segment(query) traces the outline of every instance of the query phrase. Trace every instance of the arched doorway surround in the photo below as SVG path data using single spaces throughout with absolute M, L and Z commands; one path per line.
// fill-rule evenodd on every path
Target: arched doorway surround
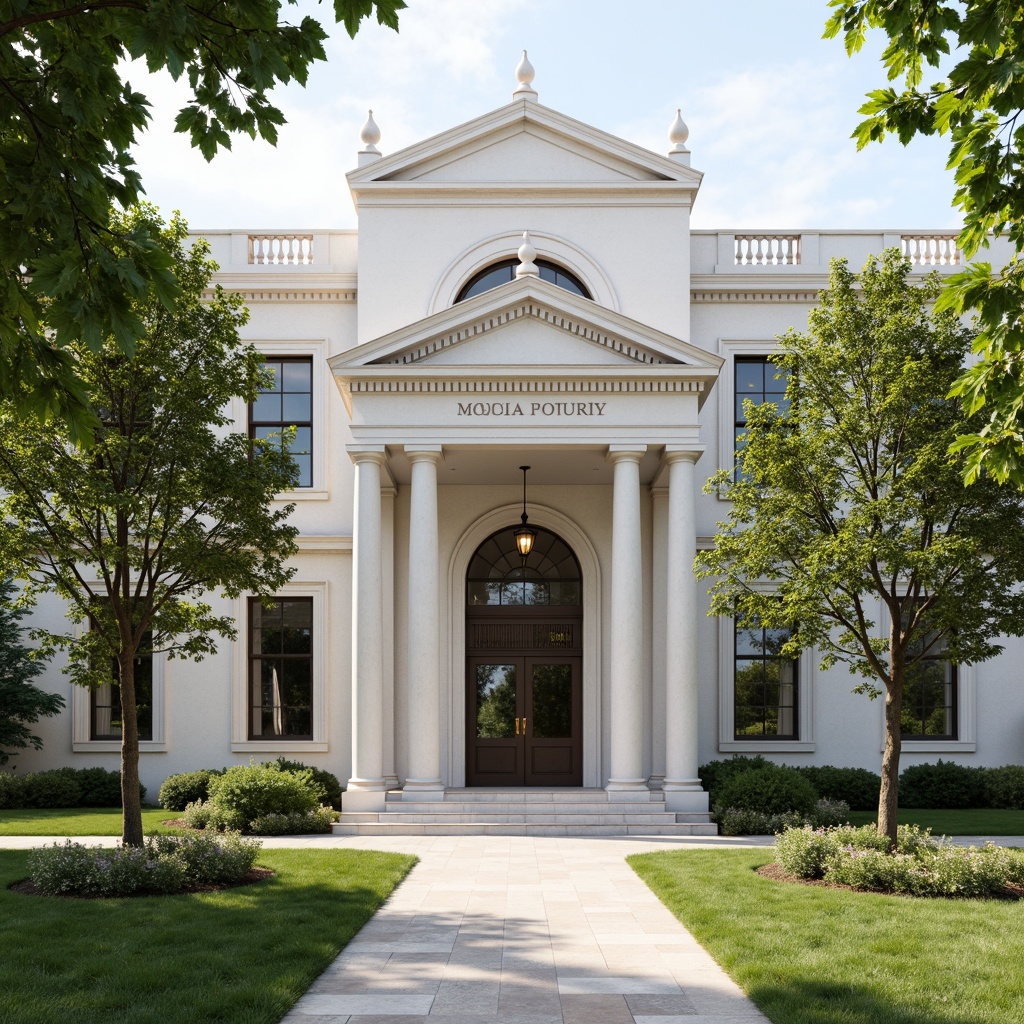
M 448 642 L 445 702 L 448 708 L 445 726 L 448 732 L 446 746 L 447 776 L 453 786 L 460 787 L 466 785 L 466 582 L 469 565 L 476 551 L 488 537 L 507 526 L 517 524 L 523 506 L 517 503 L 501 506 L 484 515 L 466 530 L 455 546 L 449 563 L 447 584 L 450 599 L 446 612 L 448 620 L 445 630 Z M 530 526 L 538 526 L 557 534 L 570 548 L 578 561 L 582 578 L 582 776 L 584 787 L 601 787 L 601 645 L 600 641 L 601 593 L 600 569 L 596 552 L 588 537 L 572 520 L 556 510 L 530 502 Z
M 582 582 L 578 561 L 569 546 L 556 534 L 539 526 L 533 529 L 532 550 L 525 556 L 519 553 L 514 522 L 493 534 L 480 545 L 470 562 L 466 583 L 466 783 L 471 786 L 582 786 Z

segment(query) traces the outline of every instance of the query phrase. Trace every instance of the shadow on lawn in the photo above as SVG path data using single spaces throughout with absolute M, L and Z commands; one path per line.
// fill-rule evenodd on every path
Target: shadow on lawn
M 972 1008 L 951 1003 L 941 1009 L 937 1007 L 925 1009 L 899 1005 L 883 998 L 880 993 L 869 988 L 809 979 L 805 980 L 790 979 L 785 985 L 760 984 L 752 987 L 749 995 L 774 1024 L 977 1024 L 978 1016 Z M 998 1019 L 986 1016 L 985 1021 Z

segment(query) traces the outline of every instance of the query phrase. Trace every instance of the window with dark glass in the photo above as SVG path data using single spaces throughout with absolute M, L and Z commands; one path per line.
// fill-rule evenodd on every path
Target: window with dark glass
M 310 357 L 288 358 L 271 357 L 265 360 L 265 368 L 271 375 L 271 383 L 261 391 L 249 408 L 249 435 L 256 439 L 269 439 L 286 447 L 298 469 L 297 487 L 312 487 L 313 428 L 312 391 L 312 361 Z
M 90 690 L 90 740 L 122 740 L 123 720 L 121 704 L 119 663 L 116 658 L 111 658 L 110 681 Z M 151 633 L 147 631 L 143 636 L 140 651 L 135 660 L 133 676 L 136 705 L 136 720 L 139 740 L 151 740 L 153 736 L 153 659 L 149 649 L 152 643 Z
M 531 552 L 524 560 L 517 550 L 514 525 L 494 534 L 481 544 L 471 561 L 467 575 L 467 601 L 470 606 L 491 605 L 519 606 L 528 605 L 576 606 L 581 604 L 580 569 L 573 552 L 556 534 L 535 526 L 536 538 Z
M 256 598 L 249 599 L 249 739 L 281 739 L 304 740 L 312 738 L 313 660 L 313 599 L 309 597 L 278 598 L 271 605 L 264 605 Z
M 743 444 L 742 436 L 746 431 L 747 425 L 743 402 L 748 400 L 757 405 L 770 402 L 776 405 L 782 413 L 789 407 L 784 396 L 789 373 L 784 370 L 767 355 L 754 356 L 739 356 L 735 358 L 734 367 L 735 396 L 734 401 L 734 453 L 738 460 Z
M 921 658 L 907 668 L 904 685 L 904 697 L 901 715 L 901 732 L 904 739 L 932 740 L 937 739 L 954 740 L 958 738 L 957 708 L 957 666 L 947 659 L 945 640 L 925 632 L 916 644 L 911 645 L 907 655 L 911 658 Z
M 483 293 L 515 279 L 516 269 L 521 262 L 516 258 L 501 261 L 490 266 L 474 275 L 462 288 L 455 299 L 456 303 Z M 547 260 L 539 259 L 535 261 L 540 273 L 540 278 L 577 295 L 590 299 L 592 297 L 583 283 L 569 271 Z
M 782 656 L 781 649 L 790 636 L 789 630 L 765 628 L 757 624 L 741 626 L 736 622 L 735 629 L 734 737 L 740 740 L 798 739 L 798 661 Z

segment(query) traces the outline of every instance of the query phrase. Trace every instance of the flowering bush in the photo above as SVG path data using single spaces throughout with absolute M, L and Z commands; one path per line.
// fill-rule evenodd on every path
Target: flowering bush
M 1024 884 L 1024 857 L 1009 850 L 989 844 L 980 849 L 956 847 L 933 838 L 929 831 L 910 825 L 899 825 L 896 854 L 888 852 L 888 840 L 873 824 L 859 828 L 847 826 L 838 828 L 787 828 L 776 840 L 776 860 L 785 871 L 803 878 L 819 879 L 860 889 L 922 896 L 979 897 L 996 895 L 1009 884 Z
M 719 824 L 723 835 L 765 835 L 781 833 L 785 828 L 798 829 L 804 825 L 821 827 L 846 823 L 850 807 L 842 801 L 819 800 L 812 811 L 806 816 L 796 810 L 777 814 L 737 807 L 715 807 L 714 818 Z
M 194 885 L 233 883 L 241 880 L 252 867 L 260 848 L 259 841 L 242 839 L 239 835 L 219 834 L 215 836 L 153 836 L 141 847 L 89 847 L 70 841 L 30 851 L 28 862 L 31 880 L 46 895 L 66 895 L 112 897 L 180 892 Z

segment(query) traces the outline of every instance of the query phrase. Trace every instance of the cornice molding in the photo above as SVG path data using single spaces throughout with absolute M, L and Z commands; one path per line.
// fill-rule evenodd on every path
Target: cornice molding
M 556 380 L 463 379 L 448 377 L 405 379 L 364 377 L 345 381 L 342 385 L 345 390 L 353 394 L 408 393 L 513 394 L 564 393 L 704 393 L 706 381 L 699 379 L 615 379 L 593 380 L 570 379 Z
M 820 301 L 820 292 L 816 290 L 812 291 L 795 291 L 779 289 L 765 289 L 756 291 L 716 290 L 691 290 L 691 302 L 695 304 L 718 303 L 756 303 L 761 304 L 796 303 L 808 305 L 817 305 Z

